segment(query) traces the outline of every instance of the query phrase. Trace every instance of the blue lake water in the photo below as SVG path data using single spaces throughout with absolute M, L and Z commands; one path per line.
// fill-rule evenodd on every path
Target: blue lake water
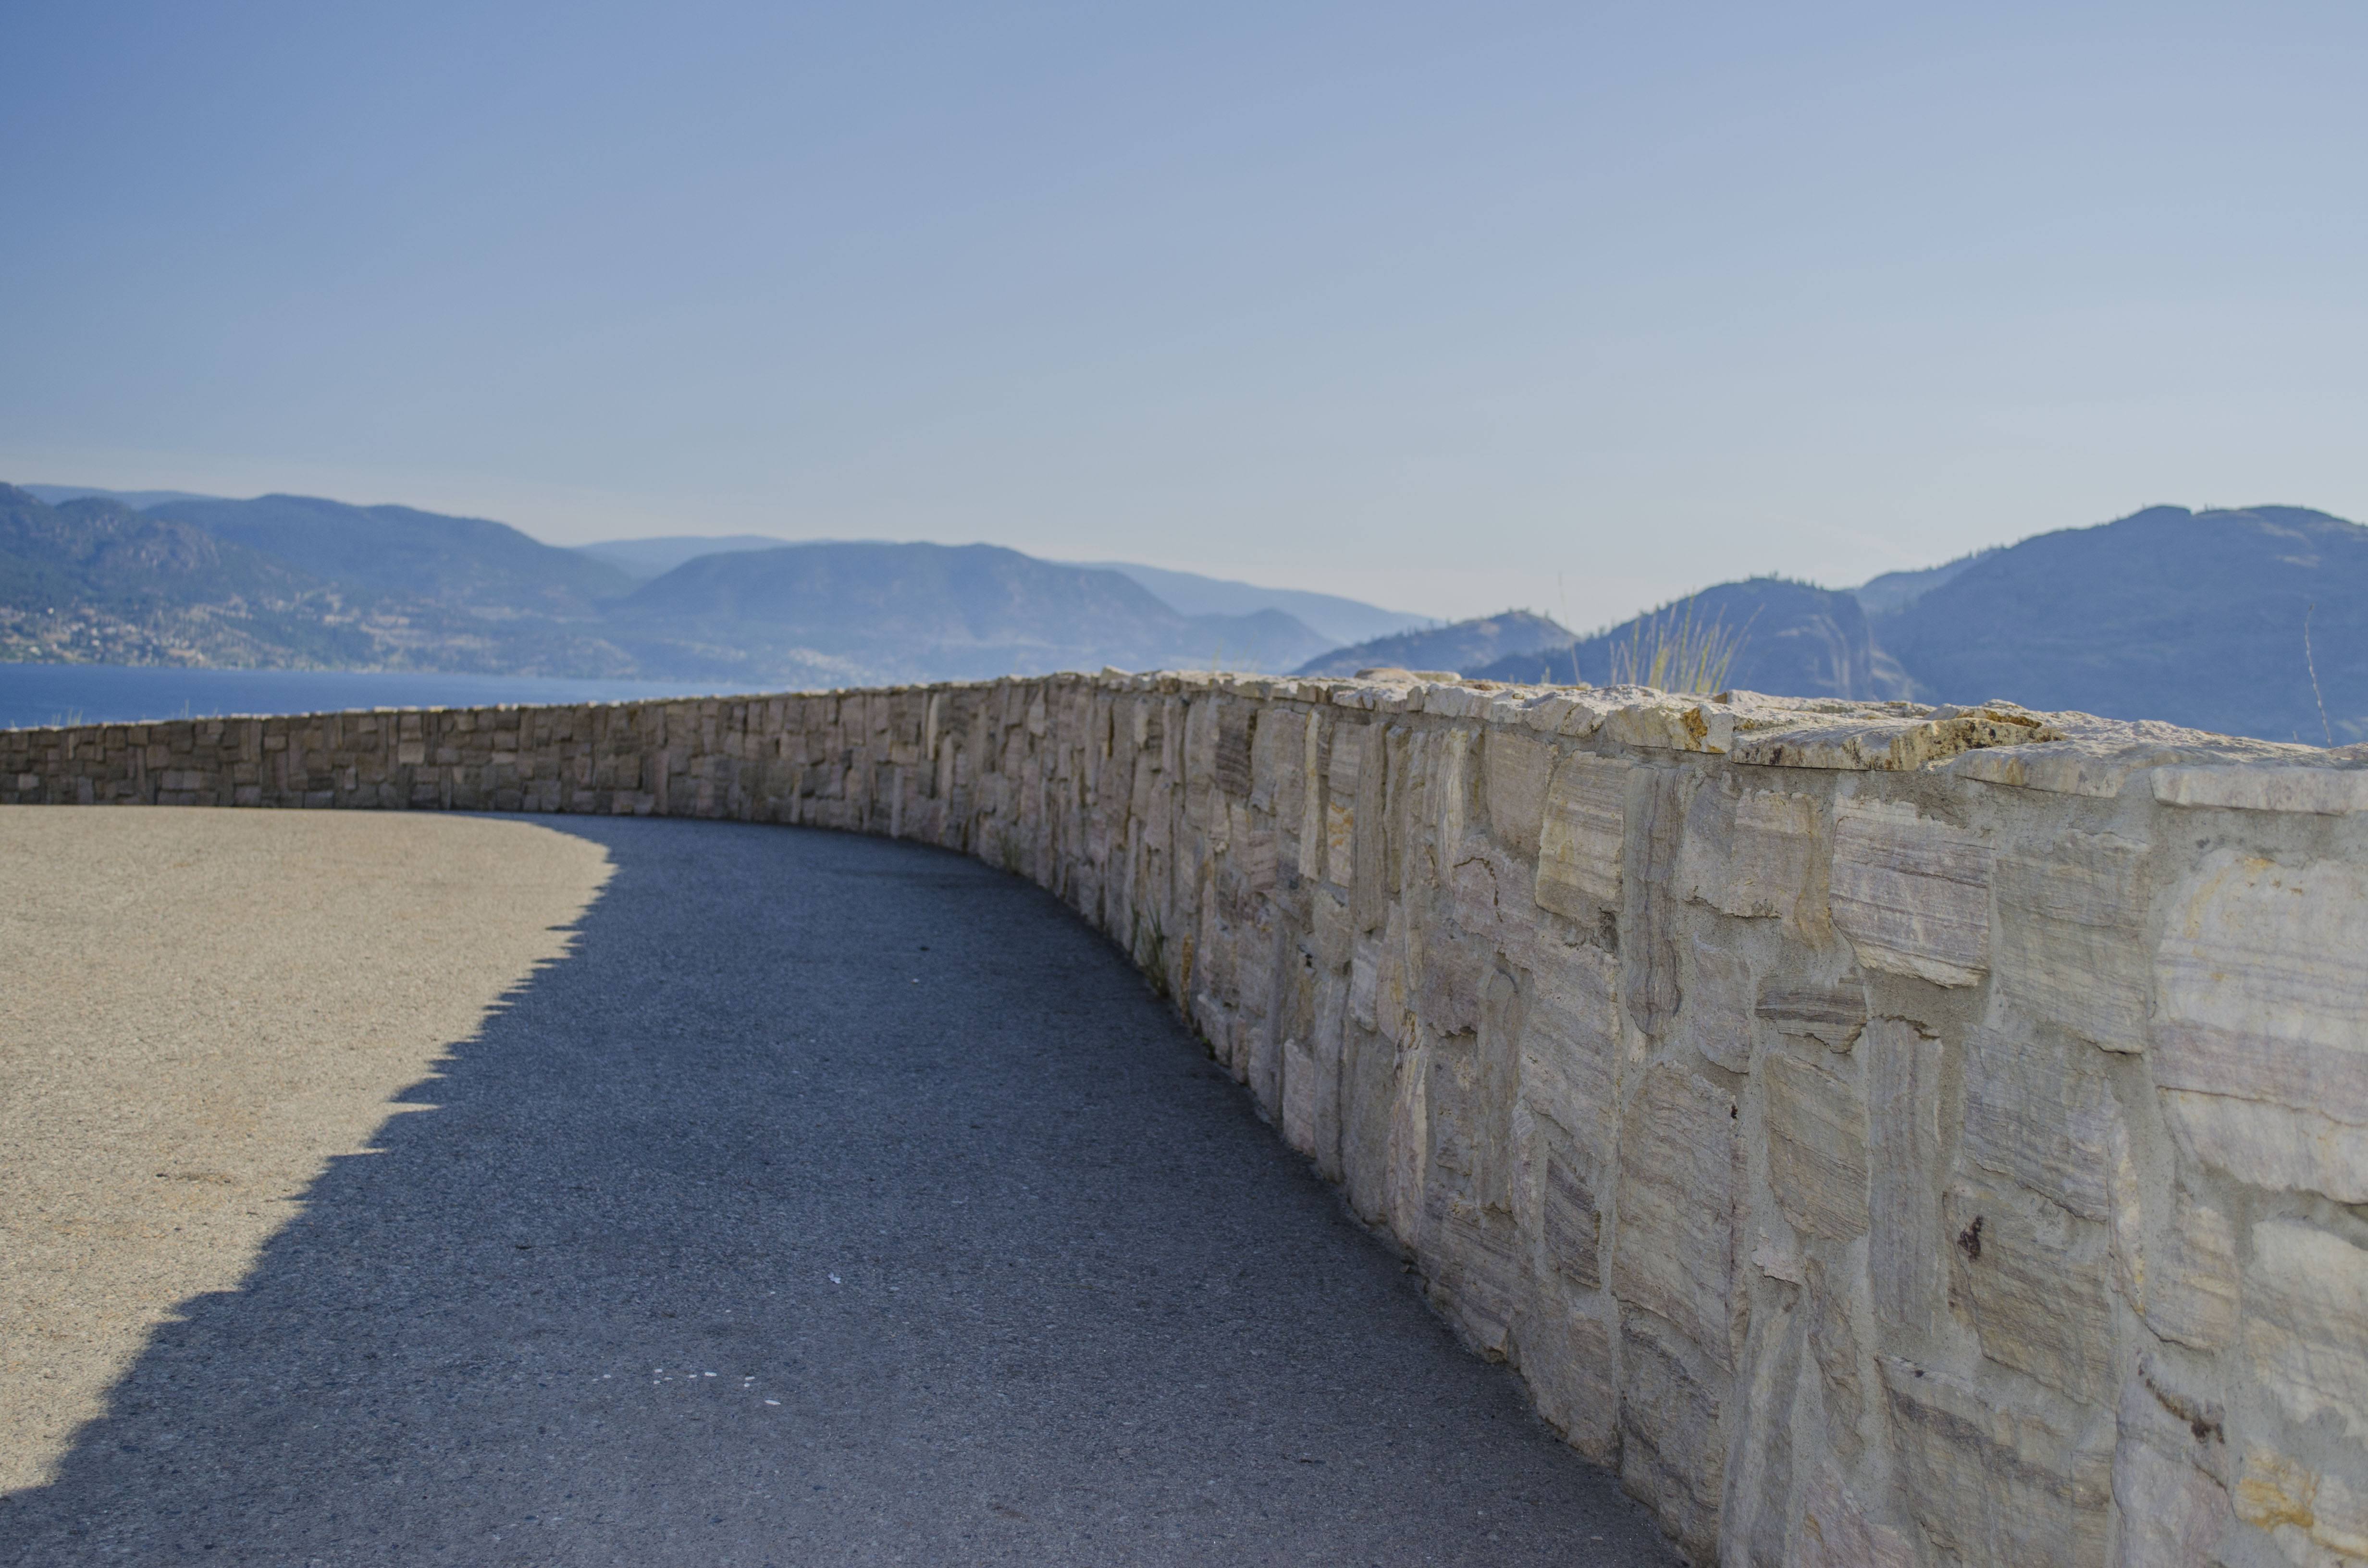
M 230 715 L 270 715 L 382 707 L 454 707 L 501 704 L 552 704 L 729 694 L 752 688 L 711 681 L 666 682 L 399 672 L 200 669 L 144 666 L 0 663 L 0 729 Z

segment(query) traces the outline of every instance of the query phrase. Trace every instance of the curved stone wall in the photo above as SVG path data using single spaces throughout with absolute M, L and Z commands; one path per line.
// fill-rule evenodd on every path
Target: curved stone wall
M 1160 982 L 1281 1131 L 1418 1262 L 1437 1303 L 1473 1345 L 1518 1367 L 1547 1420 L 1622 1477 L 1699 1560 L 1759 1564 L 2268 1564 L 2368 1561 L 2368 756 L 2028 712 L 1416 681 L 1306 681 L 1111 674 L 876 691 L 598 707 L 376 712 L 0 733 L 0 801 L 653 812 L 814 824 L 940 843 L 1033 878 L 1116 938 Z

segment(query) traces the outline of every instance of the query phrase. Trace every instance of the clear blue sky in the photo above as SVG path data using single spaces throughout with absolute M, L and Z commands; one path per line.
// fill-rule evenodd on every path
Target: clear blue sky
M 0 478 L 246 494 L 279 488 L 497 516 L 558 542 L 667 531 L 994 540 L 1050 556 L 1133 558 L 1456 615 L 1521 604 L 1594 623 L 1704 582 L 1770 569 L 1835 584 L 2155 503 L 2296 503 L 2368 516 L 2368 5 L 1770 6 L 1253 5 L 81 6 L 28 1 L 1 9 Z

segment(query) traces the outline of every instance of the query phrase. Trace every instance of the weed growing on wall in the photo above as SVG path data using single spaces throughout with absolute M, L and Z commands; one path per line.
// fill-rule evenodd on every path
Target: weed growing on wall
M 1639 685 L 1672 692 L 1709 695 L 1725 688 L 1731 665 L 1747 642 L 1753 617 L 1732 632 L 1725 626 L 1724 616 L 1698 623 L 1691 598 L 1637 620 L 1624 643 L 1614 643 L 1610 652 L 1610 680 L 1612 685 Z

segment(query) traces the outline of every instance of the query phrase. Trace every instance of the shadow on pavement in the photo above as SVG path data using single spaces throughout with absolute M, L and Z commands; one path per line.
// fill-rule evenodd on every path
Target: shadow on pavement
M 745 824 L 553 818 L 546 825 L 607 846 L 618 873 L 582 923 L 575 956 L 537 972 L 384 1125 L 375 1153 L 336 1160 L 239 1290 L 194 1299 L 154 1339 L 49 1486 L 0 1499 L 0 1562 L 13 1564 L 683 1563 L 1641 1563 L 1673 1558 L 1643 1512 L 1531 1417 L 1514 1379 L 1460 1350 L 1386 1251 L 1360 1231 L 1113 949 L 1041 890 L 959 857 L 902 844 Z

